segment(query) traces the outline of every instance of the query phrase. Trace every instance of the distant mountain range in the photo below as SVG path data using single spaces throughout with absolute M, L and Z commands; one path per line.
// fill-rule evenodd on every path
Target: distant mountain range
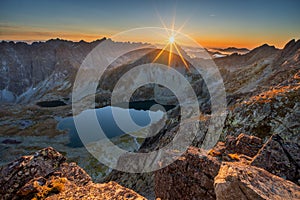
M 235 54 L 245 54 L 249 52 L 250 50 L 246 48 L 239 48 L 233 47 L 230 47 L 226 48 L 214 48 L 208 49 L 208 50 L 212 56 L 213 57 L 215 58 L 224 57 L 228 55 Z
M 0 102 L 13 102 L 26 103 L 43 99 L 70 99 L 72 86 L 77 71 L 86 55 L 96 46 L 106 38 L 103 39 L 88 43 L 83 41 L 77 42 L 68 41 L 57 39 L 44 42 L 35 42 L 31 44 L 20 42 L 0 42 Z M 231 47 L 224 49 L 212 49 L 216 52 L 209 50 L 209 54 L 214 58 L 222 73 L 224 74 L 225 84 L 234 86 L 230 90 L 243 85 L 236 85 L 237 80 L 254 78 L 243 74 L 239 71 L 247 68 L 251 71 L 254 67 L 263 66 L 269 70 L 269 74 L 276 71 L 286 74 L 290 74 L 291 67 L 285 67 L 285 72 L 279 66 L 285 64 L 280 62 L 287 59 L 287 62 L 298 62 L 299 48 L 299 41 L 293 40 L 286 45 L 284 49 L 280 50 L 266 44 L 249 51 L 248 49 Z M 122 48 L 128 45 L 140 45 L 142 44 L 120 43 L 115 43 Z M 187 55 L 191 55 L 193 50 L 183 48 Z M 138 58 L 131 55 L 128 59 L 133 61 Z M 285 57 L 294 55 L 295 59 L 290 59 Z M 266 78 L 267 74 L 263 74 L 262 80 Z M 239 79 L 234 79 L 235 76 L 239 76 Z M 197 59 L 197 53 L 193 59 Z M 200 56 L 204 53 L 199 52 Z M 276 79 L 281 76 L 275 76 Z M 250 85 L 246 87 L 252 88 Z
M 239 48 L 233 47 L 230 47 L 226 48 L 222 48 L 224 49 L 220 48 L 214 48 L 214 50 L 221 51 L 221 52 L 236 53 L 240 52 L 245 53 L 249 52 L 250 50 L 246 48 Z

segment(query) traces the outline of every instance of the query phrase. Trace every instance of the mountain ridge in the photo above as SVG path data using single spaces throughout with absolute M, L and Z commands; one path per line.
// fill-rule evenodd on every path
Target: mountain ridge
M 33 99 L 39 99 L 45 94 L 53 89 L 62 87 L 60 93 L 70 93 L 71 85 L 74 80 L 77 70 L 85 57 L 96 45 L 105 40 L 111 40 L 103 38 L 92 42 L 87 42 L 83 41 L 75 42 L 58 39 L 52 39 L 45 42 L 33 42 L 31 45 L 23 42 L 11 42 L 1 41 L 0 46 L 0 102 L 29 102 Z M 214 60 L 221 69 L 232 70 L 244 66 L 250 65 L 261 60 L 269 59 L 271 63 L 275 59 L 279 62 L 283 62 L 279 57 L 285 57 L 292 54 L 299 49 L 299 41 L 292 40 L 286 44 L 285 48 L 281 50 L 266 44 L 260 46 L 243 55 L 239 55 L 235 53 L 221 58 L 215 58 Z M 129 45 L 134 45 L 130 43 L 123 43 Z

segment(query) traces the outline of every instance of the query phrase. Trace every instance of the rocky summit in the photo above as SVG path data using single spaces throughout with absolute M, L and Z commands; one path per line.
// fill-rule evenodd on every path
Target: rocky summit
M 249 200 L 300 199 L 300 48 L 300 40 L 291 40 L 281 49 L 265 44 L 251 50 L 231 48 L 215 50 L 224 52 L 221 57 L 217 56 L 213 58 L 221 74 L 226 92 L 227 107 L 223 129 L 217 142 L 209 148 L 205 148 L 203 144 L 208 133 L 208 126 L 213 117 L 210 94 L 202 75 L 194 72 L 192 63 L 204 65 L 208 62 L 205 58 L 189 58 L 191 62 L 184 63 L 178 55 L 173 55 L 171 67 L 188 80 L 197 97 L 201 116 L 182 118 L 183 114 L 190 116 L 194 112 L 182 113 L 181 107 L 173 93 L 160 85 L 148 84 L 135 90 L 130 100 L 133 106 L 129 109 L 150 110 L 153 102 L 161 104 L 166 111 L 164 117 L 157 124 L 151 126 L 157 130 L 156 134 L 144 139 L 127 135 L 112 137 L 111 141 L 124 150 L 139 153 L 146 153 L 158 150 L 170 144 L 182 126 L 188 135 L 194 127 L 190 121 L 199 121 L 199 129 L 195 138 L 187 149 L 175 162 L 157 171 L 144 173 L 129 173 L 109 168 L 100 162 L 80 143 L 74 145 L 74 141 L 80 141 L 74 127 L 60 128 L 61 123 L 73 119 L 72 104 L 72 89 L 78 69 L 89 52 L 104 41 L 118 49 L 130 46 L 141 47 L 143 43 L 123 43 L 104 38 L 93 42 L 74 42 L 57 39 L 29 44 L 20 42 L 0 42 L 0 51 L 0 199 L 158 199 L 163 200 L 186 199 L 209 199 L 230 200 L 245 199 Z M 158 49 L 145 48 L 124 55 L 112 62 L 99 81 L 95 96 L 86 95 L 81 98 L 95 104 L 96 109 L 107 109 L 111 104 L 111 96 L 115 86 L 120 78 L 136 66 L 152 62 L 160 51 L 162 56 L 156 63 L 167 65 L 169 52 L 163 52 Z M 180 46 L 180 52 L 187 57 L 189 51 Z M 176 155 L 177 151 L 171 151 L 167 154 L 170 158 Z M 134 76 L 130 76 L 129 82 L 135 83 Z M 121 97 L 117 103 L 124 103 Z M 128 92 L 124 90 L 120 94 Z

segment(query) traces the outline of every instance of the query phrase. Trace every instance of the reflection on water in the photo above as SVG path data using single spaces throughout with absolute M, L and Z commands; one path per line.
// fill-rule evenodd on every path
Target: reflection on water
M 100 126 L 107 138 L 113 138 L 124 134 L 124 129 L 128 133 L 140 130 L 136 126 L 132 126 L 128 123 L 122 124 L 127 127 L 122 126 L 122 131 L 115 121 L 113 116 L 112 109 L 114 109 L 114 113 L 118 120 L 123 121 L 128 120 L 128 115 L 125 115 L 129 112 L 131 118 L 137 125 L 141 127 L 145 127 L 150 125 L 158 121 L 163 118 L 164 112 L 159 110 L 155 111 L 145 110 L 127 109 L 116 107 L 107 106 L 99 109 L 95 109 L 97 118 Z M 60 121 L 57 127 L 60 130 L 69 130 L 70 142 L 67 146 L 74 147 L 82 147 L 83 145 L 79 136 L 77 130 L 75 126 L 73 117 L 67 117 Z M 83 112 L 76 116 L 84 125 L 84 130 L 87 132 L 85 138 L 87 142 L 92 142 L 97 141 L 102 139 L 101 134 L 93 133 L 94 129 L 92 128 L 91 121 L 92 115 L 95 111 L 91 109 Z

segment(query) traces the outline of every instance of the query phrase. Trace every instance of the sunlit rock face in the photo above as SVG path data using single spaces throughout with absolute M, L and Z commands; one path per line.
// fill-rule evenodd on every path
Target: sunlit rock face
M 0 169 L 1 178 L 0 179 L 0 189 L 1 199 L 71 199 L 129 199 L 144 200 L 145 198 L 133 191 L 114 182 L 104 183 L 101 184 L 92 182 L 91 177 L 81 168 L 75 163 L 67 163 L 65 157 L 51 147 L 50 147 L 37 151 L 34 155 L 24 156 L 7 165 L 2 166 Z
M 215 158 L 211 156 L 206 154 L 206 152 L 194 147 L 190 147 L 185 154 L 181 156 L 178 160 L 167 167 L 155 172 L 155 193 L 158 198 L 169 200 L 174 199 L 193 199 L 195 196 L 199 199 L 207 199 L 211 200 L 215 199 L 214 185 L 214 178 L 217 174 L 219 170 L 221 163 Z
M 287 181 L 268 172 L 260 168 L 255 167 L 238 163 L 224 163 L 220 168 L 218 175 L 214 178 L 214 190 L 216 194 L 216 198 L 219 200 L 236 199 L 246 199 L 253 200 L 260 199 L 258 200 L 269 199 L 299 199 L 300 195 L 300 190 L 299 186 L 289 181 Z

